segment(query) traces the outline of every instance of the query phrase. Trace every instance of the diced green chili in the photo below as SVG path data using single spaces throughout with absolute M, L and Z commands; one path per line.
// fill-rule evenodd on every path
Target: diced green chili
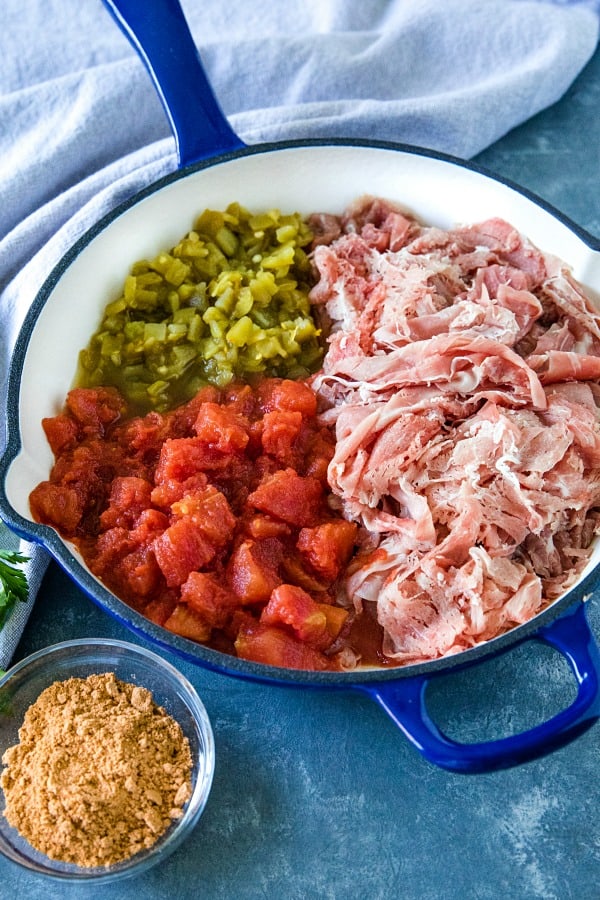
M 107 304 L 100 327 L 80 356 L 77 380 L 81 385 L 115 384 L 137 412 L 168 409 L 192 396 L 202 384 L 227 385 L 230 381 L 262 374 L 284 377 L 305 377 L 320 366 L 323 352 L 319 330 L 312 316 L 308 297 L 313 275 L 307 253 L 313 235 L 299 214 L 283 215 L 275 209 L 253 215 L 235 202 L 224 211 L 206 210 L 195 220 L 193 229 L 171 250 L 159 253 L 154 259 L 135 262 L 126 278 L 120 295 Z

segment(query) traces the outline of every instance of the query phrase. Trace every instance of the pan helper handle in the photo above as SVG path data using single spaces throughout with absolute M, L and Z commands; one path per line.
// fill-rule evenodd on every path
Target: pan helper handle
M 600 652 L 588 625 L 584 603 L 579 603 L 577 607 L 534 633 L 528 640 L 538 640 L 560 651 L 568 661 L 578 686 L 578 693 L 571 705 L 544 723 L 516 735 L 498 740 L 471 744 L 456 742 L 443 734 L 427 713 L 425 696 L 430 677 L 418 677 L 392 682 L 355 685 L 381 705 L 405 734 L 416 749 L 429 761 L 447 770 L 462 773 L 482 773 L 508 768 L 546 755 L 567 744 L 592 726 L 600 717 Z
M 202 160 L 244 148 L 244 144 L 231 128 L 214 94 L 205 72 L 195 44 L 178 0 L 153 0 L 149 4 L 137 0 L 102 0 L 145 64 L 164 107 L 175 139 L 180 168 Z

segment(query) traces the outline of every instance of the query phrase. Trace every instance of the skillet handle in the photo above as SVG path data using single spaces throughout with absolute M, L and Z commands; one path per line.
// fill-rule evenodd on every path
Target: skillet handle
M 427 712 L 425 694 L 430 678 L 422 677 L 372 684 L 354 685 L 382 706 L 408 738 L 413 745 L 426 759 L 442 768 L 458 773 L 483 773 L 508 768 L 543 756 L 567 744 L 592 726 L 600 716 L 599 678 L 600 674 L 600 652 L 587 622 L 584 604 L 580 603 L 575 610 L 562 616 L 549 625 L 541 628 L 529 638 L 540 641 L 560 651 L 569 663 L 578 685 L 578 693 L 572 704 L 547 721 L 519 734 L 495 741 L 467 744 L 454 741 L 441 732 Z
M 149 4 L 137 0 L 103 0 L 105 5 L 140 56 L 146 67 L 162 102 L 175 138 L 180 168 L 207 158 L 243 148 L 244 144 L 231 128 L 217 101 L 206 75 L 199 55 L 178 0 L 153 0 Z

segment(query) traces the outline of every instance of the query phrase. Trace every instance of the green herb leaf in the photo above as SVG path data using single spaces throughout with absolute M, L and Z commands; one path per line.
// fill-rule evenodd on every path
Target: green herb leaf
M 22 563 L 27 562 L 29 558 L 16 551 L 0 550 L 0 628 L 4 625 L 9 615 L 17 601 L 25 602 L 28 597 L 28 584 L 25 574 L 22 569 L 17 566 Z

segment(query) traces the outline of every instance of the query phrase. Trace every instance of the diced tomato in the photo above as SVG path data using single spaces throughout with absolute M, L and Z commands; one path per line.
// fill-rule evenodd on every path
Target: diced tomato
M 208 484 L 208 479 L 205 473 L 200 471 L 182 481 L 170 479 L 164 481 L 153 488 L 151 494 L 151 502 L 155 505 L 168 510 L 172 505 L 186 495 L 203 490 Z
M 298 468 L 301 460 L 301 445 L 300 438 L 303 426 L 303 418 L 301 412 L 285 410 L 266 413 L 263 419 L 263 426 L 261 438 L 262 447 L 265 453 L 275 458 L 282 465 Z
M 170 438 L 165 441 L 162 447 L 158 464 L 155 471 L 154 480 L 157 485 L 171 481 L 183 481 L 203 471 L 210 460 L 210 451 L 204 442 L 194 438 Z
M 176 606 L 171 614 L 164 623 L 164 627 L 170 631 L 186 638 L 199 642 L 206 642 L 210 637 L 212 629 L 208 623 L 192 609 L 186 604 L 181 603 Z
M 51 472 L 51 481 L 75 488 L 85 504 L 97 507 L 107 496 L 112 478 L 121 469 L 126 470 L 122 473 L 131 474 L 132 468 L 124 461 L 120 448 L 95 438 L 77 445 L 74 449 L 58 458 Z
M 330 604 L 319 604 L 327 620 L 327 629 L 333 641 L 338 638 L 349 617 L 349 612 L 341 607 Z
M 263 419 L 249 420 L 247 432 L 249 439 L 245 452 L 249 458 L 254 460 L 262 451 L 262 442 Z
M 201 473 L 205 474 L 209 480 L 223 482 L 223 488 L 227 483 L 235 482 L 235 488 L 239 489 L 238 481 L 247 481 L 252 463 L 241 454 L 226 454 L 196 437 L 166 440 L 161 451 L 159 461 L 154 474 L 155 485 L 177 481 L 182 482 Z
M 318 649 L 324 650 L 332 642 L 327 625 L 327 618 L 324 612 L 308 593 L 301 588 L 290 584 L 282 584 L 272 591 L 269 601 L 261 613 L 260 621 L 264 624 L 289 627 L 298 639 Z
M 194 430 L 198 438 L 220 452 L 228 454 L 243 451 L 248 443 L 249 438 L 247 430 L 244 426 L 242 418 L 229 409 L 216 403 L 204 403 L 200 408 L 194 426 Z
M 274 590 L 260 617 L 260 623 L 290 628 L 298 639 L 319 650 L 327 650 L 340 634 L 349 616 L 348 611 L 332 604 L 316 602 L 312 596 L 297 586 L 287 584 L 283 584 Z
M 203 490 L 186 495 L 172 505 L 171 510 L 175 518 L 189 517 L 217 547 L 222 547 L 232 536 L 237 523 L 225 495 L 210 484 Z
M 321 576 L 317 575 L 305 562 L 294 548 L 290 548 L 282 561 L 282 570 L 285 576 L 285 580 L 301 587 L 306 591 L 313 593 L 321 593 L 327 590 L 329 586 L 329 582 Z
M 310 387 L 299 381 L 272 378 L 259 383 L 257 391 L 259 402 L 263 412 L 290 410 L 300 412 L 305 418 L 311 418 L 316 415 L 317 407 L 317 397 Z
M 80 522 L 83 512 L 83 504 L 80 494 L 76 489 L 47 482 L 43 482 L 32 491 L 29 498 L 31 511 L 36 521 L 59 528 L 64 535 L 73 536 Z
M 321 524 L 311 528 L 303 528 L 300 532 L 297 544 L 299 551 L 317 573 L 330 581 L 337 579 L 351 557 L 355 542 L 358 528 L 356 524 L 342 520 L 338 520 Z
M 250 629 L 256 627 L 258 620 L 253 610 L 249 607 L 243 607 L 238 605 L 232 614 L 229 620 L 223 628 L 223 632 L 230 640 L 232 645 L 229 652 L 233 652 L 233 644 L 241 630 Z
M 279 543 L 274 540 L 261 542 L 245 540 L 234 551 L 229 561 L 228 570 L 229 583 L 242 604 L 252 604 L 267 601 L 273 591 L 281 582 L 278 570 L 277 547 Z
M 248 504 L 259 510 L 293 525 L 300 527 L 312 526 L 317 524 L 322 513 L 323 494 L 321 485 L 315 478 L 299 476 L 294 469 L 288 468 L 276 472 L 266 478 L 248 497 Z
M 143 606 L 143 614 L 151 621 L 158 625 L 163 626 L 176 607 L 176 599 L 172 592 L 161 591 Z
M 220 628 L 224 626 L 239 603 L 239 599 L 231 590 L 219 583 L 213 575 L 202 572 L 192 572 L 181 588 L 181 600 L 197 613 L 212 626 Z
M 141 511 L 135 522 L 135 525 L 129 533 L 132 541 L 137 544 L 147 544 L 169 527 L 169 519 L 164 513 L 157 509 L 149 508 Z
M 248 419 L 254 418 L 256 409 L 256 399 L 253 391 L 249 384 L 238 382 L 233 382 L 224 389 L 223 403 L 234 413 Z
M 253 487 L 259 485 L 269 477 L 279 471 L 281 467 L 280 467 L 275 459 L 264 454 L 260 453 L 253 462 L 253 473 L 255 478 Z
M 305 475 L 318 479 L 326 487 L 328 483 L 328 471 L 330 460 L 329 458 L 322 456 L 315 456 L 309 459 L 304 471 Z
M 102 437 L 107 426 L 114 422 L 124 413 L 126 408 L 123 398 L 115 388 L 107 387 L 99 387 L 97 388 L 76 388 L 70 391 L 67 396 L 66 403 L 67 408 L 73 416 L 84 428 L 86 434 Z
M 238 518 L 244 509 L 247 497 L 250 491 L 248 486 L 242 481 L 238 481 L 234 474 L 231 478 L 227 478 L 226 473 L 213 479 L 214 483 L 225 496 L 229 503 L 232 510 Z M 236 517 L 236 531 L 238 520 Z
M 116 578 L 120 582 L 123 594 L 128 600 L 136 605 L 140 598 L 148 598 L 157 590 L 161 582 L 161 573 L 154 554 L 148 546 L 142 545 L 122 559 L 115 572 L 111 573 L 108 577 L 112 584 L 116 584 Z
M 326 429 L 322 428 L 312 434 L 309 439 L 305 457 L 305 465 L 304 474 L 316 478 L 326 486 L 327 484 L 327 478 L 328 468 L 334 453 L 335 443 L 333 435 Z
M 132 540 L 130 530 L 122 526 L 115 526 L 101 533 L 96 540 L 95 553 L 93 560 L 93 567 L 95 574 L 102 578 L 110 577 L 111 571 L 116 568 L 121 559 L 135 549 L 135 544 Z
M 121 420 L 124 403 L 115 389 L 77 389 L 71 393 L 61 415 L 43 422 L 56 458 L 49 480 L 31 492 L 31 509 L 35 519 L 50 524 L 77 543 L 92 572 L 129 604 L 173 632 L 232 653 L 236 639 L 239 656 L 275 665 L 314 669 L 335 668 L 335 661 L 323 654 L 343 632 L 349 613 L 335 605 L 338 578 L 353 550 L 356 527 L 335 519 L 326 501 L 327 469 L 336 443 L 333 434 L 318 422 L 316 395 L 306 384 L 279 378 L 265 378 L 256 386 L 235 383 L 222 390 L 207 386 L 179 409 Z
M 164 441 L 169 435 L 166 419 L 160 414 L 155 411 L 142 418 L 138 417 L 122 423 L 115 428 L 114 435 L 115 440 L 130 454 L 133 450 L 140 458 L 150 458 L 150 462 L 155 464 Z
M 251 661 L 268 665 L 286 668 L 312 670 L 326 670 L 332 666 L 326 656 L 317 650 L 301 642 L 284 630 L 273 626 L 257 623 L 256 625 L 241 627 L 235 642 L 235 649 L 238 657 Z
M 207 565 L 215 556 L 217 549 L 195 522 L 189 518 L 183 518 L 176 521 L 159 536 L 154 541 L 152 546 L 159 566 L 169 586 L 180 585 L 184 583 L 191 572 Z
M 188 401 L 182 405 L 169 412 L 166 416 L 170 435 L 174 437 L 190 435 L 198 416 L 198 412 L 203 403 L 209 402 L 216 403 L 220 402 L 221 392 L 214 386 L 210 385 L 206 385 L 199 390 L 197 394 Z
M 44 418 L 42 421 L 42 426 L 47 439 L 53 453 L 57 456 L 67 450 L 71 449 L 75 446 L 79 433 L 79 428 L 77 423 L 70 415 L 63 414 L 54 417 Z
M 252 538 L 259 540 L 276 537 L 285 537 L 291 535 L 291 528 L 285 523 L 279 520 L 274 519 L 266 515 L 259 514 L 251 517 L 246 523 L 245 529 Z
M 163 532 L 152 520 L 154 511 L 150 510 L 142 514 L 139 526 L 132 530 L 116 526 L 99 535 L 96 545 L 97 551 L 92 563 L 93 571 L 100 577 L 117 593 L 137 608 L 155 593 L 164 587 L 163 573 L 158 564 L 154 550 L 155 539 Z
M 134 476 L 115 477 L 112 483 L 108 507 L 101 515 L 100 519 L 101 527 L 105 529 L 118 525 L 131 526 L 143 510 L 150 505 L 152 485 L 147 480 Z

